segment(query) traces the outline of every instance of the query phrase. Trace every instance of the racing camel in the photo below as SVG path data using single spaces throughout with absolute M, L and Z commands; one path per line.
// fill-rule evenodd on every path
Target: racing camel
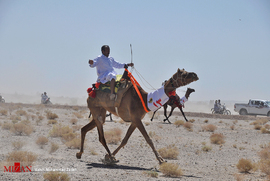
M 99 140 L 106 150 L 107 154 L 105 155 L 105 159 L 107 162 L 114 163 L 118 162 L 115 157 L 119 150 L 126 145 L 128 140 L 135 129 L 138 128 L 142 134 L 146 141 L 152 149 L 156 157 L 160 164 L 165 161 L 159 154 L 155 148 L 153 143 L 146 130 L 141 120 L 144 118 L 145 115 L 149 110 L 148 106 L 146 109 L 147 99 L 148 93 L 143 90 L 140 86 L 137 87 L 139 92 L 140 92 L 141 96 L 136 92 L 136 86 L 131 86 L 125 93 L 122 98 L 122 100 L 119 107 L 116 109 L 114 105 L 114 100 L 110 102 L 110 93 L 100 91 L 96 91 L 96 96 L 97 97 L 93 98 L 89 96 L 87 100 L 88 107 L 93 117 L 92 121 L 83 127 L 81 129 L 81 147 L 80 151 L 76 155 L 77 158 L 80 159 L 83 152 L 84 146 L 84 142 L 86 133 L 96 127 L 97 127 L 99 138 Z M 120 117 L 126 122 L 132 122 L 127 132 L 120 145 L 111 153 L 107 145 L 106 141 L 104 137 L 103 125 L 105 121 L 106 115 L 106 110 L 113 114 Z M 188 72 L 183 69 L 178 69 L 176 73 L 165 83 L 163 92 L 168 96 L 170 92 L 175 90 L 179 87 L 184 86 L 199 79 L 196 73 L 192 72 Z

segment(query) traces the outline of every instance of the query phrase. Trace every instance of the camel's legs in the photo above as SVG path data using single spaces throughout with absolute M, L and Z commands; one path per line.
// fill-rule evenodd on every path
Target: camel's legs
M 96 124 L 94 120 L 91 121 L 91 122 L 86 125 L 82 128 L 81 129 L 81 147 L 80 152 L 76 154 L 76 156 L 79 160 L 80 159 L 83 152 L 84 142 L 86 133 L 96 127 Z
M 126 145 L 128 140 L 133 132 L 136 128 L 136 125 L 132 123 L 129 128 L 124 138 L 119 146 L 112 154 L 114 156 L 117 154 L 120 149 Z
M 170 117 L 170 116 L 172 112 L 172 109 L 170 114 L 169 117 L 167 115 L 167 110 L 168 104 L 165 104 L 163 105 L 164 109 L 164 116 L 167 118 L 163 120 L 165 123 L 166 119 L 171 125 L 171 123 L 168 118 Z
M 186 121 L 187 123 L 188 121 L 182 109 L 182 107 L 179 107 L 180 110 L 183 116 Z
M 137 120 L 136 123 L 137 128 L 138 128 L 144 137 L 146 141 L 152 149 L 156 157 L 160 164 L 164 162 L 165 160 L 160 156 L 155 148 L 153 143 L 147 132 L 146 132 L 145 128 L 142 123 L 141 120 Z
M 105 112 L 103 112 L 105 113 L 99 116 L 99 120 L 95 120 L 96 125 L 98 130 L 99 138 L 100 143 L 102 144 L 108 153 L 108 154 L 111 158 L 111 153 L 106 143 L 105 136 L 104 138 L 103 124 L 105 121 L 106 114 L 106 110 L 104 109 Z
M 155 113 L 159 110 L 154 111 L 154 112 L 151 119 L 150 120 L 152 121 L 154 117 Z

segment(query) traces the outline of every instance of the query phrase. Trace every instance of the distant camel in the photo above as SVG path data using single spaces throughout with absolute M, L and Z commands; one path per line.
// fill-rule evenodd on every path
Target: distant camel
M 141 120 L 149 110 L 149 108 L 142 105 L 142 103 L 148 103 L 147 98 L 148 94 L 139 86 L 137 87 L 141 95 L 141 99 L 137 93 L 134 86 L 133 86 L 127 90 L 123 96 L 122 101 L 120 105 L 116 111 L 114 104 L 115 101 L 111 101 L 109 97 L 110 93 L 100 91 L 96 91 L 96 98 L 88 97 L 87 101 L 88 107 L 93 116 L 93 120 L 85 126 L 81 128 L 81 147 L 80 151 L 76 155 L 77 158 L 80 159 L 83 152 L 84 141 L 86 133 L 96 127 L 97 127 L 99 136 L 99 140 L 106 150 L 108 154 L 104 157 L 107 162 L 115 163 L 119 161 L 115 159 L 115 156 L 121 148 L 125 146 L 128 140 L 135 129 L 138 128 L 144 137 L 146 141 L 152 149 L 156 157 L 160 164 L 165 161 L 159 154 L 155 148 L 153 143 L 151 139 L 146 131 L 144 126 Z M 106 111 L 108 111 L 115 115 L 119 116 L 121 118 L 126 122 L 131 122 L 130 126 L 126 134 L 121 143 L 112 154 L 107 145 L 106 141 L 104 137 L 103 125 L 105 121 L 106 115 Z M 164 93 L 168 96 L 170 92 L 181 86 L 184 86 L 194 81 L 198 80 L 197 74 L 192 72 L 188 72 L 183 69 L 182 70 L 178 69 L 176 73 L 170 78 L 170 81 L 167 81 L 164 86 Z
M 171 124 L 170 120 L 169 122 L 169 117 L 172 115 L 173 111 L 177 106 L 181 112 L 183 116 L 187 123 L 188 121 L 185 115 L 185 114 L 182 109 L 183 106 L 182 105 L 180 102 L 180 97 L 176 94 L 175 96 L 171 96 L 169 97 L 170 99 L 163 105 L 164 111 L 164 116 L 167 118 L 163 120 L 164 122 L 167 121 Z M 188 88 L 186 92 L 185 96 L 188 100 L 189 95 L 193 92 L 195 92 L 195 90 L 193 89 Z M 167 116 L 167 109 L 168 105 L 171 106 L 171 110 L 169 116 Z M 159 110 L 156 110 L 153 114 L 151 120 L 152 121 L 154 117 L 155 113 Z

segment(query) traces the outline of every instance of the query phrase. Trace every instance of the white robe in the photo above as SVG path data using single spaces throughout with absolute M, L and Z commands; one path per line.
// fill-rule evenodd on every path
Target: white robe
M 165 94 L 164 87 L 163 85 L 162 87 L 155 91 L 150 93 L 148 93 L 147 100 L 147 105 L 150 110 L 153 111 L 157 110 L 159 108 L 166 103 L 169 99 L 169 97 Z
M 97 77 L 97 82 L 105 83 L 109 81 L 114 78 L 115 80 L 117 74 L 114 70 L 113 67 L 116 68 L 124 68 L 125 63 L 120 63 L 114 60 L 114 58 L 109 56 L 110 57 L 103 56 L 105 55 L 101 55 L 99 56 L 93 60 L 95 62 L 91 65 L 88 65 L 93 68 L 96 67 L 98 78 Z

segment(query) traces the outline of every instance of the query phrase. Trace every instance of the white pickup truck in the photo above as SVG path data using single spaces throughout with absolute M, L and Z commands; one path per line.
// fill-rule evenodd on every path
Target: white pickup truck
M 250 99 L 248 104 L 237 104 L 237 102 L 234 106 L 234 111 L 239 113 L 241 115 L 265 115 L 269 117 L 270 117 L 270 101 L 254 99 Z

